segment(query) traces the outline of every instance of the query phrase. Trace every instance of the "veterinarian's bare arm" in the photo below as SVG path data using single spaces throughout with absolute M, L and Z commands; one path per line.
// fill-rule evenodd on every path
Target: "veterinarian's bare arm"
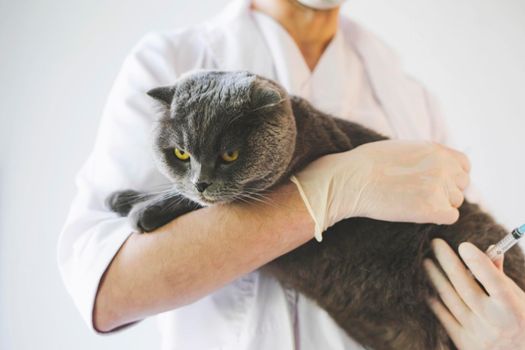
M 313 235 L 314 225 L 294 184 L 288 182 L 269 196 L 275 205 L 249 204 L 232 204 L 225 207 L 216 206 L 202 209 L 185 215 L 152 233 L 131 235 L 114 258 L 100 284 L 94 310 L 94 327 L 100 331 L 109 331 L 117 327 L 152 315 L 188 304 L 308 241 Z

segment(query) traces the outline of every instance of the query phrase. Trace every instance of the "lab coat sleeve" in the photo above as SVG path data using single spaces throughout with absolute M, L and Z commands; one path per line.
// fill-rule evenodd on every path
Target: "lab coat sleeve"
M 148 34 L 135 46 L 124 62 L 111 90 L 104 109 L 93 150 L 77 175 L 76 180 L 77 192 L 62 230 L 58 244 L 58 265 L 65 285 L 85 321 L 93 329 L 92 313 L 96 294 L 101 277 L 116 253 L 132 231 L 127 219 L 118 216 L 105 206 L 105 200 L 110 193 L 122 189 L 145 189 L 162 180 L 154 165 L 149 138 L 151 127 L 158 113 L 154 102 L 145 92 L 151 88 L 172 83 L 176 75 L 171 61 L 173 57 L 173 42 L 160 34 Z
M 431 121 L 432 128 L 431 135 L 433 141 L 446 145 L 450 145 L 452 142 L 449 130 L 448 124 L 445 118 L 440 105 L 436 97 L 425 88 L 423 88 L 424 92 L 425 99 L 427 104 Z

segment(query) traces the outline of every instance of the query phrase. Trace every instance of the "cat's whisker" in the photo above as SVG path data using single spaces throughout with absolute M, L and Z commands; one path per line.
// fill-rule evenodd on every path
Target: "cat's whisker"
M 160 202 L 165 202 L 173 198 L 178 196 L 181 197 L 178 199 L 180 202 L 180 198 L 184 198 L 184 197 L 181 196 L 179 192 L 175 191 L 171 191 L 160 195 L 157 195 L 152 198 L 151 199 L 151 204 L 162 203 Z M 170 206 L 174 201 L 174 203 L 178 203 L 174 199 L 171 203 L 170 201 Z
M 251 190 L 245 188 L 240 195 L 237 191 L 229 190 L 224 190 L 220 193 L 224 196 L 232 197 L 235 200 L 239 199 L 243 196 L 243 199 L 249 198 L 250 200 L 272 205 L 275 205 L 275 201 L 274 201 L 264 194 L 264 192 L 268 193 L 270 191 L 264 190 Z
M 275 205 L 275 201 L 266 195 L 264 194 L 270 192 L 269 190 L 265 190 L 251 191 L 248 189 L 244 189 L 243 192 L 253 196 L 258 197 L 267 201 L 267 202 L 271 202 Z
M 174 189 L 172 188 L 168 188 L 164 190 L 154 191 L 149 192 L 146 194 L 153 195 L 160 195 L 164 193 L 169 193 L 174 191 Z
M 235 199 L 235 200 L 239 200 L 241 202 L 246 203 L 250 203 L 250 202 L 242 197 L 238 197 L 236 198 Z
M 161 201 L 166 200 L 174 196 L 174 193 L 172 192 L 167 192 L 165 193 L 159 194 L 153 197 L 152 199 L 154 202 L 158 202 Z
M 180 196 L 182 197 L 179 197 L 170 202 L 167 208 L 168 209 L 172 209 L 177 205 L 182 203 L 187 200 L 188 200 L 187 198 Z
M 238 200 L 247 204 L 254 204 L 254 202 L 259 202 L 255 200 L 246 195 L 244 195 L 236 198 L 236 200 Z
M 164 210 L 170 210 L 176 206 L 177 205 L 185 201 L 189 201 L 190 200 L 186 198 L 181 195 L 177 192 L 173 193 L 162 197 L 157 197 L 153 199 L 151 204 L 153 205 L 161 203 L 162 203 L 166 206 L 162 209 Z
M 163 191 L 172 189 L 174 185 L 173 183 L 163 183 L 165 184 L 161 184 L 155 185 L 150 187 L 146 190 L 141 191 L 140 193 L 145 192 L 152 194 L 157 193 L 163 192 Z
M 278 208 L 277 204 L 275 202 L 263 197 L 263 198 L 256 196 L 259 194 L 241 193 L 238 198 L 242 198 L 246 199 L 267 205 L 269 205 L 273 207 Z
M 155 185 L 150 187 L 152 189 L 162 188 L 167 187 L 172 187 L 174 184 L 170 182 L 166 183 L 164 183 Z
M 246 194 L 261 198 L 268 199 L 269 199 L 268 196 L 265 195 L 261 193 L 248 191 L 243 191 L 243 193 L 247 193 Z
M 182 196 L 181 196 L 179 192 L 173 192 L 173 193 L 165 195 L 162 199 L 163 200 L 168 200 L 176 197 L 179 202 L 183 200 L 188 200 L 188 199 Z
M 142 192 L 138 192 L 131 194 L 126 194 L 127 200 L 121 199 L 119 200 L 123 203 L 128 204 L 132 204 L 137 202 L 141 202 L 156 197 L 161 197 L 165 195 L 166 194 L 173 192 L 173 188 L 168 188 L 168 189 L 160 191 Z
M 245 197 L 248 198 L 252 201 L 260 203 L 266 205 L 276 208 L 278 208 L 278 206 L 274 203 L 272 203 L 263 199 L 258 198 L 248 195 Z

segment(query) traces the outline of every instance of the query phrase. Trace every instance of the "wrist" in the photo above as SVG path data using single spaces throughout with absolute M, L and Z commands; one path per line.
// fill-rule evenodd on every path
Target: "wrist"
M 281 211 L 283 218 L 288 224 L 297 227 L 294 231 L 298 233 L 298 239 L 304 243 L 312 239 L 315 226 L 315 222 L 303 200 L 299 191 L 296 185 L 290 181 L 287 181 L 286 183 L 279 187 L 275 194 L 277 196 L 277 200 L 283 200 L 283 205 Z
M 290 181 L 287 181 L 267 194 L 264 203 L 254 201 L 246 203 L 240 202 L 232 203 L 232 207 L 236 212 L 239 217 L 250 217 L 253 222 L 260 226 L 262 232 L 265 225 L 272 225 L 272 239 L 279 241 L 284 246 L 293 245 L 293 248 L 310 240 L 313 236 L 314 227 L 315 223 L 308 211 L 295 184 Z
M 316 160 L 292 177 L 291 181 L 296 185 L 305 205 L 315 224 L 315 236 L 318 241 L 322 241 L 322 234 L 327 228 L 344 219 L 361 215 L 361 211 L 358 205 L 366 183 L 366 178 L 370 174 L 371 162 L 367 160 L 363 161 L 363 155 L 357 149 L 340 153 L 326 155 Z

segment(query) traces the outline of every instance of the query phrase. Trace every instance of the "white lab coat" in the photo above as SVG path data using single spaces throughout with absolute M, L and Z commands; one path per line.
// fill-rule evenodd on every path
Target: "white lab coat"
M 167 183 L 156 169 L 151 156 L 148 137 L 150 128 L 155 117 L 153 103 L 144 93 L 151 88 L 171 84 L 183 73 L 193 69 L 206 68 L 229 70 L 247 70 L 272 78 L 278 78 L 274 61 L 249 10 L 249 0 L 236 0 L 216 18 L 204 24 L 175 32 L 149 34 L 141 40 L 126 59 L 108 98 L 93 151 L 77 176 L 77 193 L 61 235 L 58 247 L 58 262 L 65 285 L 86 322 L 92 327 L 92 309 L 100 278 L 118 249 L 133 230 L 125 218 L 121 218 L 104 207 L 104 198 L 117 189 L 128 188 L 148 190 L 154 184 Z M 255 271 L 190 305 L 159 315 L 159 324 L 163 337 L 163 349 L 336 349 L 360 349 L 333 321 L 324 311 L 307 299 L 290 290 L 284 289 L 276 280 Z M 352 48 L 362 62 L 369 86 L 389 125 L 390 137 L 432 140 L 445 143 L 446 134 L 442 119 L 424 88 L 404 74 L 395 55 L 379 40 L 348 18 L 341 17 L 340 30 L 345 43 Z

